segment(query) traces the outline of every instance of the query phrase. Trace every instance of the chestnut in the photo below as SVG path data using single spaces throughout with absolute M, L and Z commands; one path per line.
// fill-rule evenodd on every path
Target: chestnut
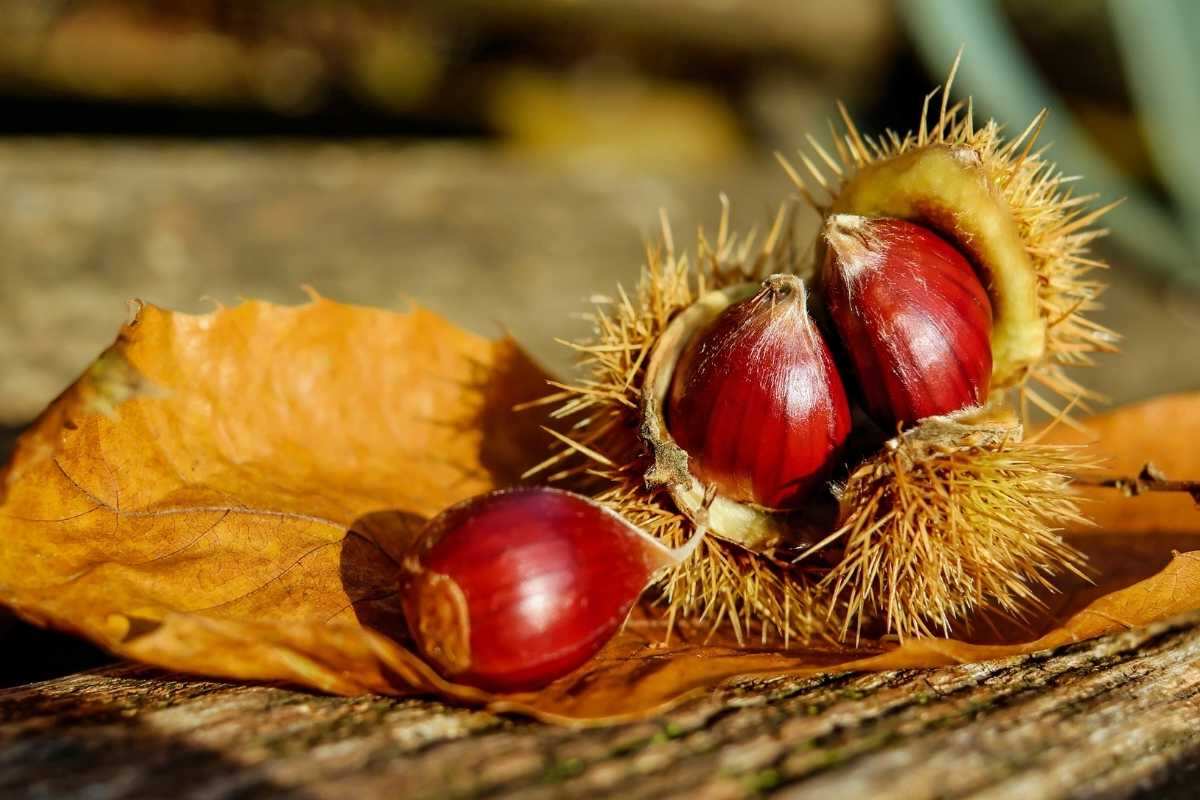
M 758 293 L 725 309 L 686 346 L 675 370 L 667 405 L 667 426 L 676 443 L 688 454 L 691 471 L 704 485 L 714 486 L 723 497 L 769 509 L 798 508 L 828 477 L 852 426 L 847 396 L 831 353 L 807 310 L 805 284 L 795 275 L 778 274 L 767 277 Z
M 989 297 L 970 262 L 954 246 L 928 228 L 904 220 L 835 214 L 826 223 L 823 236 L 828 247 L 822 273 L 822 285 L 829 315 L 839 335 L 868 413 L 881 425 L 891 429 L 927 418 L 981 405 L 987 400 L 992 369 L 992 313 Z
M 673 551 L 612 511 L 586 497 L 546 487 L 529 487 L 483 494 L 447 509 L 428 523 L 420 540 L 424 549 L 405 560 L 402 582 L 403 609 L 413 638 L 422 655 L 447 679 L 489 690 L 506 692 L 537 689 L 570 672 L 591 658 L 621 627 L 635 602 L 659 569 L 680 564 L 700 542 L 701 532 Z

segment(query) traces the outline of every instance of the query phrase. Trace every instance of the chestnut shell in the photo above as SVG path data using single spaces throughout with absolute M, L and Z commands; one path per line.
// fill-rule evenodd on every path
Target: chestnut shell
M 648 360 L 642 385 L 639 435 L 650 456 L 650 464 L 644 475 L 645 485 L 652 490 L 662 488 L 668 491 L 677 509 L 696 525 L 705 527 L 712 535 L 755 552 L 766 553 L 785 540 L 796 545 L 813 544 L 826 536 L 836 514 L 836 502 L 811 502 L 796 510 L 773 509 L 727 497 L 701 482 L 692 471 L 692 459 L 671 434 L 666 417 L 668 400 L 679 363 L 691 340 L 731 306 L 761 292 L 761 283 L 745 283 L 725 287 L 704 294 L 674 317 L 655 343 Z
M 425 531 L 426 550 L 408 563 L 402 591 L 404 609 L 412 635 L 423 655 L 448 679 L 490 690 L 511 692 L 538 688 L 576 669 L 599 651 L 618 629 L 657 569 L 677 562 L 678 555 L 609 510 L 584 497 L 542 486 L 486 494 L 459 504 L 433 519 Z
M 837 329 L 868 413 L 887 431 L 923 419 L 983 405 L 987 401 L 992 365 L 991 347 L 992 313 L 988 295 L 969 261 L 955 247 L 927 227 L 897 219 L 833 215 L 824 229 L 828 248 L 823 270 L 823 287 L 829 315 Z
M 842 381 L 829 350 L 808 313 L 803 282 L 793 275 L 776 275 L 767 279 L 761 292 L 728 308 L 689 342 L 677 366 L 668 401 L 667 426 L 678 444 L 689 454 L 692 473 L 728 498 L 772 509 L 797 508 L 828 479 L 850 430 L 850 410 Z

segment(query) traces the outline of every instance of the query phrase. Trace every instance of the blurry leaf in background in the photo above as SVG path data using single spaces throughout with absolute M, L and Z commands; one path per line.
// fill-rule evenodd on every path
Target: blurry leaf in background
M 1200 126 L 1200 53 L 1196 50 L 1200 33 L 1200 6 L 1191 0 L 1163 0 L 1149 4 L 1123 0 L 1109 0 L 1108 6 L 1114 32 L 1121 47 L 1125 70 L 1139 114 L 1141 127 L 1151 144 L 1150 153 L 1162 182 L 1168 188 L 1185 234 L 1190 241 L 1192 253 L 1190 269 L 1182 272 L 1195 285 L 1200 284 L 1200 160 L 1194 133 Z
M 43 46 L 28 55 L 36 56 L 23 63 L 9 65 L 25 72 L 36 72 L 39 78 L 55 89 L 114 99 L 169 99 L 199 104 L 220 104 L 245 99 L 255 66 L 250 56 L 234 38 L 189 24 L 169 25 L 146 14 L 139 15 L 117 4 L 94 3 L 82 7 L 56 21 L 52 36 L 47 37 Z
M 581 165 L 617 164 L 636 169 L 675 170 L 716 164 L 737 157 L 745 147 L 737 119 L 731 108 L 717 96 L 698 87 L 649 81 L 632 76 L 596 75 L 574 78 L 526 69 L 512 69 L 498 80 L 492 95 L 490 115 L 494 127 L 507 139 L 510 147 L 551 161 Z
M 455 0 L 398 4 L 368 0 L 168 0 L 148 4 L 134 0 L 83 0 L 32 4 L 19 0 L 0 0 L 0 85 L 22 85 L 23 91 L 49 90 L 133 100 L 174 99 L 184 103 L 272 101 L 269 94 L 260 98 L 254 89 L 260 71 L 287 60 L 278 55 L 306 53 L 311 65 L 291 71 L 295 83 L 318 87 L 325 84 L 362 89 L 386 108 L 410 108 L 440 76 L 458 72 L 472 81 L 471 72 L 501 64 L 542 64 L 544 69 L 567 71 L 598 56 L 619 55 L 644 72 L 667 71 L 707 82 L 722 82 L 721 66 L 736 79 L 747 65 L 795 63 L 815 67 L 841 82 L 884 59 L 893 41 L 893 19 L 887 0 L 844 0 L 837 14 L 828 14 L 820 4 L 797 4 L 783 0 L 737 0 L 716 4 L 695 0 L 628 0 L 570 3 L 518 0 L 502 3 Z M 454 106 L 454 97 L 434 101 L 442 111 Z M 456 101 L 462 104 L 474 100 L 469 91 Z
M 1054 109 L 1045 125 L 1041 140 L 1054 143 L 1053 157 L 1067 174 L 1087 175 L 1089 191 L 1096 191 L 1105 199 L 1124 198 L 1124 202 L 1106 220 L 1119 244 L 1138 257 L 1138 265 L 1193 288 L 1200 287 L 1200 190 L 1195 188 L 1200 170 L 1200 153 L 1192 144 L 1192 133 L 1200 113 L 1200 72 L 1195 65 L 1194 42 L 1200 31 L 1200 8 L 1187 0 L 1141 3 L 1132 0 L 1114 0 L 1106 5 L 1084 2 L 1057 3 L 1057 16 L 1094 21 L 1107 10 L 1112 16 L 1102 35 L 1116 35 L 1121 60 L 1142 115 L 1138 123 L 1149 134 L 1151 159 L 1159 165 L 1158 178 L 1173 196 L 1170 205 L 1161 202 L 1153 189 L 1130 179 L 1098 145 L 1106 140 L 1096 137 L 1063 109 L 1069 106 L 1020 46 L 1013 23 L 1005 17 L 1001 3 L 984 0 L 901 0 L 897 3 L 908 29 L 932 73 L 944 70 L 960 47 L 968 52 L 958 76 L 964 93 L 975 95 L 976 107 L 996 118 L 1022 124 L 1043 109 Z M 1057 51 L 1061 59 L 1092 65 L 1093 57 L 1080 58 L 1080 47 L 1060 42 Z M 1027 24 L 1041 25 L 1042 3 L 1027 20 Z M 1011 0 L 1009 5 L 1021 7 L 1024 3 Z
M 432 95 L 448 66 L 439 47 L 438 34 L 432 27 L 413 22 L 412 26 L 397 26 L 390 29 L 365 31 L 360 45 L 351 53 L 352 73 L 360 91 L 369 101 L 387 109 L 398 112 L 411 111 L 425 103 L 432 102 Z

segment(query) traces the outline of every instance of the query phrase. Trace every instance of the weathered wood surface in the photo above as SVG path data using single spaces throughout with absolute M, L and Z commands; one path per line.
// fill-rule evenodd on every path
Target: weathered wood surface
M 115 667 L 0 692 L 0 797 L 175 798 L 259 797 L 346 798 L 524 797 L 733 798 L 769 795 L 791 798 L 1102 798 L 1200 797 L 1200 613 L 1186 617 L 1040 655 L 950 668 L 745 684 L 642 723 L 611 728 L 568 730 L 415 699 L 325 697 L 274 686 L 242 686 L 169 675 L 137 666 Z
M 559 169 L 480 145 L 189 143 L 44 138 L 0 141 L 0 370 L 0 424 L 25 424 L 111 341 L 133 297 L 190 312 L 248 297 L 302 303 L 304 283 L 337 300 L 403 308 L 413 299 L 484 335 L 509 329 L 534 356 L 556 370 L 569 366 L 569 351 L 553 339 L 585 334 L 589 326 L 577 317 L 589 296 L 636 283 L 644 241 L 656 234 L 659 208 L 669 210 L 679 246 L 690 245 L 697 225 L 717 222 L 719 192 L 728 193 L 739 231 L 764 222 L 791 189 L 770 155 L 720 168 L 653 174 L 629 168 Z M 1086 374 L 1086 384 L 1119 402 L 1200 386 L 1194 351 L 1200 320 L 1200 297 L 1165 289 L 1118 262 L 1101 321 L 1126 335 L 1121 352 Z M 796 130 L 823 124 L 821 108 L 788 119 Z M 806 214 L 801 222 L 811 234 L 816 215 Z
M 589 296 L 636 282 L 645 242 L 657 233 L 659 208 L 669 209 L 681 243 L 689 244 L 697 225 L 717 223 L 720 191 L 730 193 L 737 222 L 746 228 L 765 221 L 788 192 L 785 176 L 774 164 L 738 165 L 717 174 L 667 177 L 619 171 L 561 171 L 475 145 L 334 145 L 242 143 L 201 144 L 33 139 L 0 141 L 0 240 L 4 247 L 0 277 L 0 424 L 26 423 L 108 345 L 126 316 L 131 298 L 195 313 L 250 297 L 288 303 L 304 302 L 303 284 L 337 300 L 399 309 L 420 302 L 477 333 L 493 336 L 510 329 L 539 359 L 563 369 L 570 353 L 553 339 L 583 335 L 589 327 L 577 317 Z

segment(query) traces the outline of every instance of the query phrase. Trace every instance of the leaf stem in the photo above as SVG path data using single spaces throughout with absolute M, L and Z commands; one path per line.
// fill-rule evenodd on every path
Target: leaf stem
M 1152 463 L 1146 463 L 1136 477 L 1121 476 L 1099 479 L 1079 478 L 1075 482 L 1081 485 L 1116 489 L 1128 496 L 1137 496 L 1147 492 L 1183 492 L 1189 494 L 1197 505 L 1200 505 L 1200 480 L 1170 480 Z

